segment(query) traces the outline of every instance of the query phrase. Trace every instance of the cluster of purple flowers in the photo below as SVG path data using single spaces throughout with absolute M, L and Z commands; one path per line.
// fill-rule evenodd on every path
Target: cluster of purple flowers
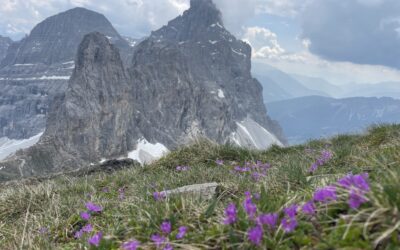
M 168 242 L 168 238 L 167 237 L 171 235 L 172 230 L 172 226 L 170 222 L 168 221 L 164 221 L 160 226 L 160 228 L 161 234 L 154 234 L 151 236 L 151 240 L 153 241 L 157 248 L 158 249 L 169 250 L 173 250 L 173 246 Z M 178 228 L 178 232 L 175 238 L 179 240 L 184 238 L 187 232 L 187 227 L 183 226 L 182 226 Z
M 295 204 L 289 206 L 283 209 L 283 216 L 280 224 L 282 229 L 287 233 L 293 232 L 297 228 L 298 224 L 297 216 L 299 212 L 307 216 L 314 216 L 318 213 L 316 203 L 325 204 L 338 200 L 337 190 L 337 186 L 332 185 L 317 189 L 314 193 L 312 200 L 308 201 L 301 205 Z M 245 193 L 245 198 L 242 205 L 249 221 L 255 225 L 250 227 L 247 232 L 247 237 L 249 241 L 255 245 L 259 246 L 262 241 L 265 227 L 266 225 L 268 230 L 275 230 L 279 220 L 279 213 L 258 214 L 257 206 L 253 201 L 254 196 L 251 195 L 249 191 Z M 368 180 L 368 174 L 354 175 L 350 174 L 338 181 L 337 184 L 349 192 L 349 198 L 348 202 L 351 209 L 356 209 L 364 203 L 367 202 L 366 193 L 370 191 Z M 224 224 L 231 225 L 236 223 L 238 219 L 238 213 L 236 205 L 234 203 L 230 203 L 225 210 L 225 217 L 223 221 Z
M 243 167 L 241 166 L 234 166 L 233 170 L 235 174 L 246 175 L 250 175 L 254 181 L 259 181 L 263 176 L 264 178 L 267 174 L 267 170 L 271 168 L 271 165 L 267 163 L 263 163 L 260 161 L 255 162 L 257 163 L 247 162 L 245 163 Z
M 80 215 L 81 219 L 86 220 L 84 221 L 89 221 L 92 215 L 95 214 L 101 213 L 103 211 L 102 207 L 91 202 L 88 202 L 85 204 L 87 211 L 81 212 Z M 74 236 L 76 239 L 80 239 L 83 235 L 87 233 L 91 233 L 93 230 L 93 226 L 89 223 L 84 226 L 78 231 L 76 231 Z M 88 242 L 90 245 L 99 246 L 100 242 L 102 238 L 102 232 L 97 232 L 88 239 Z
M 189 166 L 177 166 L 176 169 L 178 172 L 185 172 L 191 169 L 190 168 Z
M 367 198 L 365 196 L 370 190 L 369 184 L 368 181 L 368 175 L 369 174 L 365 173 L 364 174 L 354 175 L 350 174 L 343 178 L 338 181 L 338 184 L 349 192 L 349 198 L 348 202 L 349 206 L 353 209 L 356 209 L 360 207 L 363 203 L 367 202 Z
M 333 153 L 331 151 L 327 150 L 322 150 L 320 155 L 318 159 L 312 164 L 309 170 L 309 172 L 314 172 L 320 167 L 324 165 L 333 157 Z

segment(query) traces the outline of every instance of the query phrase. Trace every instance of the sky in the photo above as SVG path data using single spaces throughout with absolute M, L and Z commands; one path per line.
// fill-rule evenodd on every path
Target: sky
M 324 78 L 339 85 L 351 82 L 368 83 L 387 81 L 400 81 L 400 0 L 214 0 L 224 16 L 224 24 L 234 35 L 250 44 L 253 49 L 253 63 L 272 65 L 286 72 Z M 8 36 L 15 40 L 21 39 L 25 35 L 38 23 L 47 17 L 77 6 L 94 10 L 104 14 L 122 35 L 138 38 L 148 35 L 151 31 L 159 28 L 175 17 L 183 13 L 189 6 L 189 0 L 0 0 L 0 35 Z

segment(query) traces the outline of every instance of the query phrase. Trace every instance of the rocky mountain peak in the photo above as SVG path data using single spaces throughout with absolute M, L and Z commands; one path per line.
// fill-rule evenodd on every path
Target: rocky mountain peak
M 214 3 L 210 0 L 192 0 L 190 8 L 187 10 L 180 16 L 172 20 L 168 24 L 157 31 L 153 32 L 151 37 L 157 41 L 162 40 L 184 41 L 191 40 L 200 40 L 207 36 L 206 33 L 210 32 L 212 28 L 216 28 L 223 29 L 223 24 L 221 12 L 217 8 Z
M 118 33 L 104 15 L 98 13 L 84 8 L 75 8 L 50 17 L 37 25 L 34 28 L 28 36 L 13 46 L 14 49 L 9 51 L 6 57 L 2 62 L 2 66 L 17 64 L 29 64 L 42 63 L 47 65 L 65 62 L 73 60 L 75 56 L 77 48 L 83 37 L 87 34 L 95 31 L 100 32 L 106 36 L 114 43 L 123 43 L 123 46 L 130 47 L 127 43 Z

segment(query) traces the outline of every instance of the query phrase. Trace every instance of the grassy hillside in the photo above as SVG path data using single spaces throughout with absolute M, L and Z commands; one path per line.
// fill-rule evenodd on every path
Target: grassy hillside
M 156 242 L 160 242 L 159 249 L 288 249 L 398 249 L 400 245 L 400 125 L 374 127 L 364 136 L 340 136 L 328 140 L 314 141 L 300 146 L 284 148 L 274 147 L 265 152 L 250 151 L 229 146 L 219 146 L 204 142 L 180 149 L 146 168 L 131 168 L 111 173 L 100 173 L 79 177 L 59 177 L 38 183 L 22 184 L 0 187 L 0 249 L 125 249 L 135 249 L 136 242 L 140 242 L 140 249 L 156 249 Z M 213 199 L 206 200 L 194 195 L 176 196 L 154 199 L 154 193 L 183 186 L 217 181 L 221 186 Z M 91 211 L 89 220 L 85 220 L 86 214 L 79 214 L 89 210 L 102 210 L 98 212 Z M 188 171 L 177 171 L 176 166 L 189 166 Z M 91 238 L 99 232 L 103 237 Z M 314 172 L 310 172 L 311 166 L 318 167 Z

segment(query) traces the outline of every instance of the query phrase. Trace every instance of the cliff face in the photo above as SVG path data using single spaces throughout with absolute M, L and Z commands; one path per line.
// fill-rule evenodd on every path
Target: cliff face
M 134 82 L 137 95 L 136 99 L 141 110 L 145 112 L 148 119 L 153 126 L 149 129 L 143 127 L 144 135 L 167 145 L 176 145 L 184 141 L 200 135 L 210 138 L 220 143 L 225 143 L 234 139 L 244 146 L 252 146 L 258 148 L 265 148 L 265 146 L 251 144 L 247 139 L 236 137 L 237 124 L 247 120 L 251 120 L 276 134 L 280 134 L 278 127 L 268 119 L 262 99 L 262 87 L 251 75 L 251 49 L 249 45 L 237 39 L 224 28 L 220 13 L 211 0 L 202 1 L 198 0 L 192 0 L 190 9 L 181 16 L 171 21 L 161 29 L 152 33 L 150 37 L 136 47 L 134 59 L 129 73 Z M 276 138 L 264 138 L 269 146 Z M 260 137 L 267 136 L 260 131 Z
M 4 37 L 0 35 L 0 63 L 1 61 L 6 55 L 7 51 L 9 47 L 12 43 L 12 40 L 10 38 L 6 37 Z
M 48 119 L 46 131 L 38 144 L 7 159 L 4 163 L 5 168 L 0 171 L 0 178 L 10 178 L 10 172 L 15 178 L 43 174 L 77 168 L 106 159 L 126 157 L 137 154 L 147 158 L 152 152 L 140 151 L 142 146 L 156 145 L 158 151 L 165 148 L 172 149 L 202 136 L 218 143 L 232 143 L 248 148 L 264 149 L 274 144 L 282 144 L 279 127 L 268 118 L 262 98 L 262 86 L 250 75 L 251 63 L 251 51 L 250 46 L 232 36 L 223 26 L 220 13 L 211 0 L 192 0 L 190 9 L 181 16 L 171 21 L 135 47 L 131 65 L 125 69 L 117 49 L 104 35 L 97 33 L 86 35 L 79 47 L 75 63 L 75 68 L 67 89 L 54 103 Z
M 37 135 L 45 130 L 46 119 L 54 97 L 64 93 L 67 88 L 69 79 L 74 68 L 74 60 L 79 45 L 86 34 L 97 31 L 103 34 L 121 50 L 124 61 L 131 60 L 132 48 L 116 31 L 108 20 L 101 14 L 82 8 L 76 8 L 48 18 L 36 26 L 27 37 L 18 42 L 13 43 L 9 46 L 7 54 L 0 65 L 0 85 L 2 89 L 0 93 L 0 138 L 5 137 L 16 139 L 25 139 Z

